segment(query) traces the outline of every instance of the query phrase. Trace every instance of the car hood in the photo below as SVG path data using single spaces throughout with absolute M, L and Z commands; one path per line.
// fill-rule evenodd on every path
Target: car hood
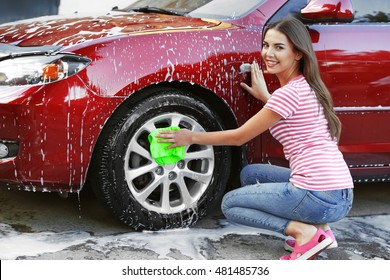
M 201 30 L 218 26 L 221 22 L 214 20 L 210 20 L 195 18 L 157 14 L 129 13 L 123 13 L 103 16 L 68 17 L 50 16 L 14 22 L 0 25 L 0 43 L 10 43 L 22 46 L 54 45 L 63 46 L 70 46 L 109 36 L 124 35 L 135 35 L 153 32 L 166 32 L 184 30 Z

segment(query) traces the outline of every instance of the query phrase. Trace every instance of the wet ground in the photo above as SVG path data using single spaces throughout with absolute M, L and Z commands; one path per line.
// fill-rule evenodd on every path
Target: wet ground
M 0 259 L 6 260 L 23 259 L 62 260 L 141 260 L 173 259 L 184 260 L 190 259 L 207 260 L 274 260 L 287 253 L 283 249 L 283 236 L 271 232 L 229 224 L 218 209 L 191 229 L 183 229 L 155 232 L 135 232 L 113 219 L 92 195 L 87 193 L 79 195 L 74 194 L 65 199 L 54 193 L 38 193 L 1 189 L 0 194 Z M 334 260 L 390 260 L 390 183 L 356 185 L 354 206 L 347 218 L 332 225 L 333 231 L 338 239 L 339 247 L 322 252 L 317 259 Z

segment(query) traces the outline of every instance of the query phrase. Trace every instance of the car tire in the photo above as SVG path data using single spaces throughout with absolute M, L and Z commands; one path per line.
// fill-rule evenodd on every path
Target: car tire
M 155 129 L 174 125 L 194 131 L 214 131 L 224 129 L 222 121 L 205 102 L 181 90 L 166 88 L 154 89 L 153 94 L 137 103 L 126 102 L 119 107 L 104 127 L 95 149 L 93 160 L 93 188 L 97 196 L 119 220 L 137 230 L 155 230 L 187 227 L 192 225 L 208 214 L 224 193 L 231 167 L 231 148 L 227 146 L 191 145 L 186 148 L 186 158 L 172 165 L 158 165 L 150 155 L 148 134 Z

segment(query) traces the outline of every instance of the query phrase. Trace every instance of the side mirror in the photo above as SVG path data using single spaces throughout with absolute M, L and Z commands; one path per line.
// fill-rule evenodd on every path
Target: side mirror
M 354 15 L 352 5 L 350 0 L 311 0 L 301 11 L 301 16 L 304 21 L 313 22 L 311 21 L 320 22 L 350 22 L 354 19 Z

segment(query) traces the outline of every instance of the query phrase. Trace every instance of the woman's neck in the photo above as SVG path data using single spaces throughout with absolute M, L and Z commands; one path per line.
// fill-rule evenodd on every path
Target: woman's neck
M 292 80 L 301 75 L 303 74 L 301 72 L 297 70 L 292 72 L 288 75 L 280 75 L 276 74 L 277 77 L 281 86 L 283 86 L 287 84 Z

